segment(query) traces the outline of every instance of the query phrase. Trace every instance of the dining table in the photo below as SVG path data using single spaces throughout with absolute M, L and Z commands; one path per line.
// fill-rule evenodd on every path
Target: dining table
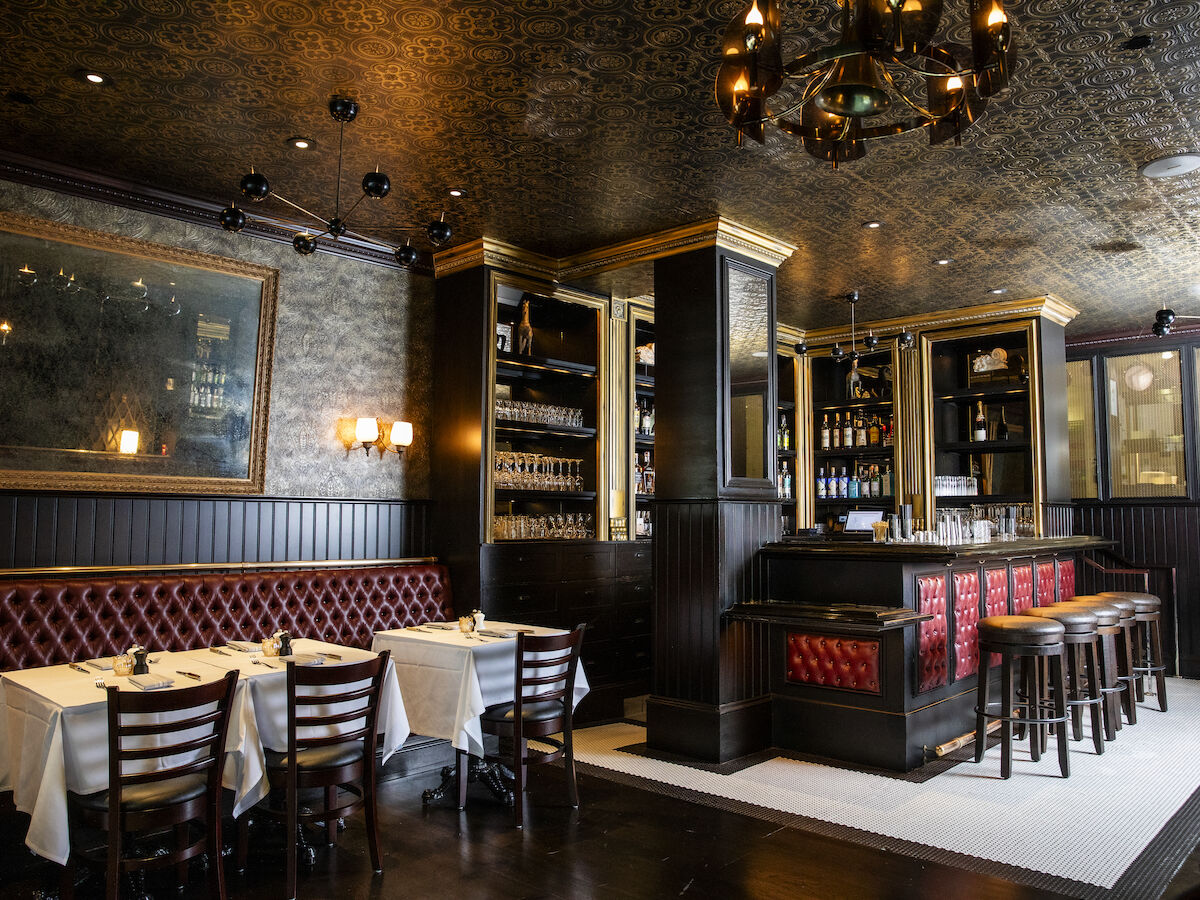
M 390 650 L 412 733 L 449 740 L 454 747 L 479 758 L 484 755 L 483 735 L 479 717 L 490 706 L 513 701 L 515 682 L 516 636 L 521 631 L 535 635 L 563 634 L 564 629 L 541 626 L 488 621 L 480 631 L 461 632 L 457 622 L 440 622 L 376 632 L 371 645 L 374 651 Z M 574 708 L 590 689 L 582 664 L 577 669 L 572 700 Z
M 65 865 L 70 851 L 67 806 L 67 793 L 87 794 L 106 789 L 108 778 L 107 696 L 102 687 L 114 684 L 125 690 L 138 690 L 131 679 L 113 674 L 110 658 L 0 673 L 0 791 L 12 790 L 15 808 L 31 816 L 25 843 L 37 855 Z M 268 794 L 264 750 L 287 750 L 287 658 L 267 657 L 245 644 L 242 649 L 229 645 L 170 652 L 150 652 L 149 674 L 171 680 L 170 687 L 185 687 L 218 680 L 233 668 L 240 672 L 232 703 L 222 776 L 223 786 L 233 792 L 233 816 L 239 816 Z M 394 662 L 390 662 L 383 682 L 378 722 L 384 763 L 411 734 Z M 292 651 L 297 664 L 335 665 L 369 659 L 374 652 L 305 638 L 292 639 Z M 350 721 L 334 728 L 352 729 L 358 724 Z

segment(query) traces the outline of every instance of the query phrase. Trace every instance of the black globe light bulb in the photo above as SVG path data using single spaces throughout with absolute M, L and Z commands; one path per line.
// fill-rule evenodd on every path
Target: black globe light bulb
M 840 344 L 835 344 L 830 353 L 832 359 L 837 360 L 843 359 L 845 355 L 845 351 L 840 346 Z
M 429 241 L 435 246 L 439 246 L 447 242 L 452 237 L 452 230 L 450 225 L 445 220 L 445 213 L 442 213 L 442 217 L 438 220 L 429 223 L 426 230 Z
M 330 115 L 336 122 L 346 123 L 354 121 L 358 113 L 359 109 L 357 102 L 348 98 L 334 97 L 330 100 L 329 107 Z
M 305 232 L 300 232 L 295 235 L 291 243 L 298 254 L 305 256 L 310 255 L 317 249 L 317 243 L 315 239 L 312 235 Z
M 247 223 L 247 218 L 244 211 L 234 205 L 232 205 L 222 210 L 219 216 L 219 222 L 224 230 L 235 233 L 242 231 Z
M 806 342 L 801 341 L 796 343 L 793 348 L 795 353 L 800 356 L 806 355 L 808 348 Z
M 847 357 L 852 361 L 858 361 L 861 357 L 860 353 L 856 350 L 852 350 Z
M 362 180 L 362 188 L 365 195 L 372 199 L 382 199 L 390 192 L 391 184 L 388 176 L 376 169 L 376 171 L 366 173 Z
M 327 227 L 327 231 L 335 240 L 346 233 L 347 227 L 343 219 L 339 217 L 335 217 L 329 220 Z
M 1170 325 L 1157 321 L 1152 325 L 1152 330 L 1155 336 L 1161 337 L 1169 335 L 1171 331 Z
M 419 257 L 418 251 L 408 243 L 395 250 L 394 256 L 397 262 L 404 267 L 410 267 L 416 263 Z
M 266 177 L 260 173 L 252 171 L 243 176 L 240 182 L 240 189 L 242 194 L 254 202 L 259 202 L 266 198 L 271 192 L 270 186 Z
M 1161 324 L 1169 327 L 1175 321 L 1176 315 L 1172 309 L 1164 307 L 1156 312 L 1155 319 L 1156 324 Z
M 900 333 L 899 338 L 899 342 L 902 347 L 909 347 L 913 346 L 915 339 L 914 335 L 906 330 Z
M 864 346 L 868 349 L 873 349 L 879 344 L 879 338 L 872 333 L 869 332 L 867 336 L 864 339 Z

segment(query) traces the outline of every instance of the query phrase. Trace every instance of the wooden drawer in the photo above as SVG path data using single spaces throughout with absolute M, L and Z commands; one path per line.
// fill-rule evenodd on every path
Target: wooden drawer
M 552 584 L 528 584 L 526 585 L 497 585 L 489 587 L 487 594 L 489 601 L 485 609 L 488 617 L 500 620 L 525 624 L 548 624 L 558 618 L 556 587 Z
M 621 578 L 615 584 L 617 603 L 623 606 L 638 607 L 644 606 L 648 608 L 653 598 L 653 586 L 649 577 L 645 577 L 635 578 Z
M 485 583 L 502 584 L 512 584 L 559 580 L 562 576 L 562 548 L 556 544 L 541 544 L 533 542 L 507 544 L 492 544 L 484 547 L 483 579 Z
M 560 579 L 564 581 L 599 579 L 611 578 L 614 573 L 614 549 L 611 544 L 601 543 L 583 543 L 578 546 L 565 546 L 561 547 Z
M 649 575 L 652 571 L 652 549 L 649 542 L 627 542 L 617 548 L 616 575 L 621 576 Z
M 591 581 L 587 582 L 564 582 L 557 585 L 559 611 L 573 614 L 577 611 L 586 611 L 598 608 L 610 608 L 613 602 L 613 584 L 608 581 Z

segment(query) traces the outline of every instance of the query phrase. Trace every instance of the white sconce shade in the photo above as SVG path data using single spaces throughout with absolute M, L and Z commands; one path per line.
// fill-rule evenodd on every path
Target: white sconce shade
M 120 431 L 119 446 L 119 452 L 123 454 L 136 454 L 138 451 L 139 437 L 139 432 L 135 430 L 129 430 L 128 429 Z
M 407 447 L 411 445 L 413 441 L 413 427 L 412 423 L 403 421 L 397 421 L 392 424 L 390 432 L 390 443 L 395 446 L 400 447 Z
M 377 419 L 373 417 L 359 417 L 356 422 L 355 429 L 355 440 L 364 444 L 371 444 L 377 441 L 379 437 L 379 424 Z

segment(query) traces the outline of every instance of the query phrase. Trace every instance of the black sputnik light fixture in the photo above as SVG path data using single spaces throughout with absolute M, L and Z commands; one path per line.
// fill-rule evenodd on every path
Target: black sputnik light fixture
M 253 169 L 240 180 L 240 190 L 243 196 L 256 203 L 272 197 L 322 224 L 325 229 L 315 235 L 306 229 L 296 233 L 292 241 L 293 248 L 301 255 L 311 255 L 317 248 L 317 238 L 328 236 L 335 241 L 346 235 L 390 251 L 401 266 L 409 267 L 419 259 L 419 253 L 407 239 L 400 247 L 349 230 L 347 220 L 364 199 L 380 200 L 387 196 L 392 188 L 389 177 L 377 169 L 364 175 L 361 182 L 362 196 L 342 215 L 340 203 L 343 154 L 344 125 L 357 119 L 359 104 L 353 99 L 334 96 L 329 103 L 330 116 L 339 125 L 337 183 L 333 217 L 325 219 L 273 191 L 266 176 Z M 444 244 L 452 237 L 452 230 L 443 213 L 440 218 L 422 226 L 397 226 L 392 230 L 405 231 L 424 230 L 429 241 L 435 248 Z M 219 222 L 226 231 L 240 232 L 248 222 L 247 214 L 234 203 L 220 212 Z
M 851 305 L 851 346 L 849 354 L 840 346 L 840 342 L 836 342 L 830 352 L 831 358 L 838 362 L 848 359 L 853 362 L 861 358 L 862 354 L 857 350 L 856 337 L 856 305 L 860 296 L 858 290 L 853 290 L 837 299 L 843 299 Z M 878 346 L 879 338 L 870 330 L 863 340 L 863 345 L 866 351 L 871 352 Z
M 1162 337 L 1171 335 L 1173 325 L 1177 319 L 1200 319 L 1200 316 L 1195 316 L 1177 315 L 1172 308 L 1169 308 L 1164 301 L 1163 307 L 1155 313 L 1155 320 L 1152 326 L 1152 331 L 1155 336 Z

